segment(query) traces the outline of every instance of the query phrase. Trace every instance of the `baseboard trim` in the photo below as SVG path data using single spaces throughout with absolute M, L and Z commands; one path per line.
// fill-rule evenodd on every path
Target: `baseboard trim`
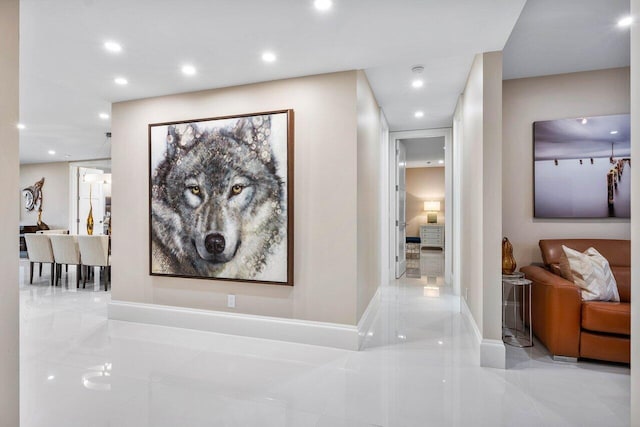
M 480 366 L 485 367 L 502 369 L 506 369 L 506 350 L 504 342 L 501 340 L 487 339 L 483 339 L 480 346 Z
M 372 329 L 379 312 L 381 297 L 381 287 L 379 286 L 360 319 L 357 326 L 358 334 L 358 350 L 362 349 L 366 338 L 368 334 Z
M 204 310 L 170 306 L 120 301 L 115 300 L 108 304 L 108 319 L 200 330 L 219 333 L 331 347 L 349 350 L 358 350 L 360 345 L 359 329 L 361 323 L 357 326 L 302 320 Z M 361 319 L 363 329 L 369 318 L 375 314 L 373 309 L 368 309 L 375 303 L 374 298 Z
M 488 339 L 483 338 L 478 326 L 464 298 L 460 298 L 461 312 L 462 313 L 473 332 L 475 344 L 479 347 L 480 361 L 480 366 L 485 367 L 502 369 L 506 369 L 506 349 L 502 340 Z

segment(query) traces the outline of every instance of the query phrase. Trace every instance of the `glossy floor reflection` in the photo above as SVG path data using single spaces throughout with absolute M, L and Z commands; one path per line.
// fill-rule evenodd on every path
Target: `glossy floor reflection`
M 625 367 L 581 362 L 577 364 L 554 363 L 538 345 L 527 351 L 509 349 L 510 370 L 481 369 L 470 331 L 457 311 L 459 304 L 439 275 L 427 270 L 439 261 L 422 253 L 421 266 L 426 274 L 419 279 L 402 279 L 391 284 L 382 294 L 382 308 L 365 350 L 358 352 L 124 322 L 106 320 L 106 305 L 111 295 L 98 288 L 76 290 L 74 286 L 50 288 L 46 276 L 33 285 L 21 283 L 21 414 L 23 427 L 58 426 L 172 426 L 537 426 L 621 426 L 629 424 L 629 370 Z

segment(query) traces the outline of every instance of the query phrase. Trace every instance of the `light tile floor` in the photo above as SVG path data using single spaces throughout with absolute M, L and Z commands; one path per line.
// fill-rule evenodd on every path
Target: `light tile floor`
M 480 368 L 471 333 L 456 309 L 458 303 L 439 275 L 428 274 L 419 279 L 402 279 L 385 288 L 381 312 L 364 351 L 359 352 L 107 320 L 106 307 L 111 295 L 96 288 L 75 290 L 72 271 L 68 287 L 50 288 L 46 276 L 32 285 L 21 282 L 21 418 L 23 427 L 218 426 L 352 426 L 623 426 L 629 424 L 629 369 L 623 366 L 589 363 L 566 364 L 553 362 L 540 345 L 526 351 L 508 347 L 509 370 Z M 432 269 L 440 265 L 442 254 L 422 253 L 421 268 Z M 21 266 L 21 279 L 28 268 L 24 262 Z

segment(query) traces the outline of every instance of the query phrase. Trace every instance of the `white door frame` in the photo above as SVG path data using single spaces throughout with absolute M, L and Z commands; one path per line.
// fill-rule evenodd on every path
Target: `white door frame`
M 453 206 L 453 179 L 452 132 L 452 128 L 429 129 L 410 131 L 390 132 L 389 137 L 388 157 L 389 183 L 388 191 L 389 209 L 389 219 L 388 223 L 389 231 L 389 236 L 395 236 L 395 219 L 396 214 L 395 203 L 396 170 L 395 153 L 396 141 L 403 139 L 430 138 L 435 137 L 444 137 L 445 141 L 445 282 L 448 286 L 456 282 L 453 278 L 453 247 L 458 245 L 460 240 L 457 232 L 453 227 L 453 209 L 459 209 L 459 205 Z M 389 252 L 388 265 L 390 273 L 395 271 L 395 250 Z M 455 294 L 459 296 L 459 289 L 454 289 Z M 392 243 L 395 238 L 391 238 Z M 393 280 L 393 276 L 388 279 Z
M 395 278 L 401 278 L 406 272 L 406 230 L 407 226 L 406 209 L 406 201 L 407 197 L 406 184 L 406 161 L 406 145 L 400 139 L 395 139 L 395 147 L 394 151 L 395 157 L 395 177 L 396 181 L 395 192 L 395 201 L 394 205 L 395 211 L 394 231 L 395 233 L 394 239 L 395 249 Z M 400 218 L 400 212 L 404 214 Z

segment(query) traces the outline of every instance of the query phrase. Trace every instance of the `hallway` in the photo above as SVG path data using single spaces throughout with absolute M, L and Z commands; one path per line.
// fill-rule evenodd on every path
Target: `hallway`
M 433 282 L 430 274 L 419 279 L 401 279 L 384 288 L 380 313 L 363 350 L 359 352 L 132 323 L 106 320 L 106 307 L 111 295 L 94 289 L 50 288 L 46 276 L 32 285 L 20 283 L 21 319 L 21 395 L 22 425 L 27 427 L 54 426 L 190 426 L 501 426 L 623 426 L 629 424 L 629 369 L 623 366 L 589 363 L 565 364 L 552 362 L 539 345 L 527 352 L 507 347 L 510 370 L 480 369 L 471 333 L 458 310 L 458 302 L 439 277 Z M 436 265 L 441 254 L 421 253 L 422 267 Z M 22 262 L 21 278 L 29 266 Z

